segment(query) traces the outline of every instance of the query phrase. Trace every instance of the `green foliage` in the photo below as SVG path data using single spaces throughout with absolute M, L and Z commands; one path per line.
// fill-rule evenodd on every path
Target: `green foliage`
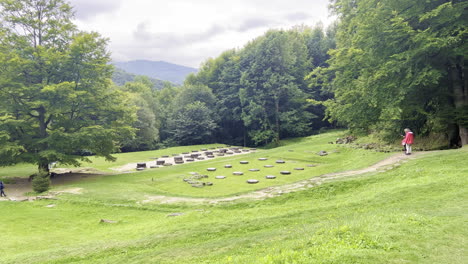
M 0 18 L 4 36 L 0 41 L 0 58 L 2 62 L 2 69 L 0 73 L 0 96 L 3 100 L 0 109 L 0 127 L 2 131 L 0 138 L 0 165 L 24 162 L 37 164 L 40 169 L 47 170 L 49 162 L 58 161 L 64 164 L 77 165 L 83 158 L 77 154 L 84 149 L 112 160 L 111 153 L 118 151 L 118 142 L 133 135 L 133 130 L 128 124 L 133 122 L 135 109 L 130 105 L 124 93 L 112 88 L 110 78 L 112 71 L 109 54 L 107 50 L 107 40 L 94 33 L 79 32 L 71 22 L 72 14 L 70 6 L 61 0 L 31 1 L 0 1 Z
M 213 143 L 213 137 L 212 137 L 216 124 L 213 120 L 213 112 L 202 102 L 196 101 L 181 108 L 177 109 L 170 121 L 169 126 L 169 130 L 172 135 L 170 139 L 180 145 L 204 144 L 209 143 Z
M 215 97 L 215 103 L 214 107 L 215 111 L 219 117 L 217 124 L 219 128 L 216 137 L 219 142 L 225 142 L 229 144 L 244 144 L 245 132 L 244 124 L 241 119 L 241 105 L 239 95 L 241 73 L 239 52 L 234 50 L 230 50 L 223 53 L 216 59 L 208 59 L 202 66 L 198 73 L 187 78 L 186 83 L 196 85 L 205 85 L 209 87 Z
M 169 127 L 170 119 L 173 113 L 175 113 L 175 109 L 174 100 L 177 95 L 181 92 L 182 88 L 180 87 L 174 87 L 168 85 L 161 90 L 156 92 L 154 96 L 155 98 L 155 113 L 157 113 L 157 118 L 159 122 L 160 126 L 159 133 L 161 142 L 165 141 L 171 136 Z
M 157 117 L 158 109 L 155 98 L 155 94 L 152 90 L 152 83 L 150 79 L 142 76 L 136 77 L 134 82 L 127 82 L 121 89 L 126 92 L 131 100 L 132 104 L 138 108 L 137 113 L 137 119 L 131 126 L 137 130 L 134 138 L 126 138 L 122 143 L 121 151 L 151 150 L 156 148 L 159 141 L 159 131 L 160 123 Z
M 309 104 L 305 99 L 310 98 L 321 101 L 330 98 L 330 94 L 320 92 L 320 87 L 308 87 L 308 82 L 304 78 L 309 71 L 314 67 L 312 61 L 318 65 L 325 65 L 328 49 L 334 46 L 334 30 L 329 30 L 326 35 L 321 26 L 315 28 L 299 27 L 287 31 L 281 30 L 271 30 L 264 35 L 252 41 L 242 49 L 226 51 L 217 58 L 207 60 L 202 66 L 199 72 L 187 78 L 186 83 L 196 85 L 205 85 L 209 87 L 216 98 L 215 109 L 219 117 L 217 121 L 219 129 L 217 135 L 218 141 L 237 144 L 258 145 L 273 142 L 278 143 L 281 138 L 307 135 L 313 130 L 330 124 L 322 120 L 324 115 L 324 107 Z
M 51 183 L 49 175 L 50 174 L 46 171 L 42 171 L 42 170 L 33 175 L 32 183 L 32 187 L 35 192 L 38 193 L 42 193 L 48 191 L 50 188 Z
M 466 82 L 462 73 L 465 61 L 466 48 L 464 42 L 467 32 L 465 20 L 467 3 L 463 1 L 411 1 L 391 0 L 387 1 L 365 0 L 356 1 L 342 0 L 333 0 L 331 8 L 340 18 L 337 34 L 337 48 L 329 52 L 331 56 L 328 62 L 331 66 L 317 69 L 310 75 L 319 83 L 323 83 L 326 90 L 333 93 L 336 97 L 325 103 L 329 118 L 346 125 L 355 130 L 376 131 L 390 129 L 390 133 L 396 133 L 405 127 L 412 127 L 418 134 L 443 133 L 451 134 L 454 127 L 460 130 L 454 134 L 462 143 L 468 140 L 462 132 L 467 129 L 464 123 L 454 117 L 458 111 L 468 104 L 461 83 Z
M 296 126 L 281 126 L 290 121 L 288 112 L 303 108 L 306 103 L 305 95 L 301 89 L 306 87 L 303 80 L 305 73 L 309 68 L 310 61 L 308 60 L 307 51 L 303 38 L 298 32 L 270 31 L 264 36 L 249 44 L 242 55 L 240 64 L 247 65 L 246 69 L 243 73 L 241 79 L 242 88 L 239 93 L 242 107 L 242 119 L 249 130 L 249 134 L 255 144 L 274 142 L 278 142 L 282 135 L 303 135 L 308 132 L 306 124 L 310 123 L 310 118 L 305 111 L 296 111 Z

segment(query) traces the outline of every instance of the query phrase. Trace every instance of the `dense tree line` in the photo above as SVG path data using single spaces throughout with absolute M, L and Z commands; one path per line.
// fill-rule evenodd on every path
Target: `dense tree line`
M 214 108 L 217 115 L 218 129 L 214 132 L 218 141 L 234 144 L 253 145 L 261 145 L 273 142 L 278 142 L 281 138 L 308 135 L 314 129 L 329 125 L 323 121 L 324 115 L 324 107 L 311 105 L 306 99 L 322 100 L 330 95 L 321 91 L 319 86 L 310 88 L 305 78 L 310 71 L 320 65 L 326 65 L 327 51 L 334 46 L 334 38 L 335 32 L 332 28 L 325 34 L 321 26 L 313 28 L 305 27 L 298 27 L 291 30 L 271 30 L 264 35 L 250 42 L 243 49 L 226 51 L 217 58 L 207 60 L 202 66 L 198 73 L 187 78 L 186 84 L 203 85 L 209 87 L 216 98 Z
M 384 135 L 396 135 L 405 127 L 411 127 L 421 136 L 440 133 L 447 135 L 447 145 L 466 145 L 468 141 L 468 95 L 466 62 L 467 44 L 467 26 L 466 22 L 468 5 L 468 1 L 426 0 L 405 1 L 401 0 L 331 0 L 331 9 L 339 17 L 339 25 L 337 33 L 337 48 L 330 51 L 329 67 L 319 67 L 309 76 L 325 86 L 326 90 L 334 94 L 334 98 L 325 103 L 329 118 L 356 130 L 380 132 Z
M 393 140 L 406 127 L 412 127 L 418 136 L 445 135 L 447 146 L 467 145 L 468 139 L 468 93 L 465 62 L 467 30 L 465 20 L 468 5 L 466 1 L 419 0 L 415 1 L 391 0 L 332 0 L 330 6 L 333 13 L 339 17 L 337 23 L 326 29 L 321 28 L 297 27 L 291 30 L 271 30 L 240 49 L 226 51 L 218 57 L 209 59 L 203 63 L 199 72 L 188 77 L 179 92 L 185 94 L 187 89 L 201 93 L 211 91 L 208 102 L 194 98 L 182 104 L 164 98 L 163 108 L 170 110 L 161 116 L 161 141 L 171 144 L 188 144 L 212 141 L 244 145 L 261 145 L 278 141 L 285 137 L 303 136 L 334 123 L 357 132 L 376 133 L 386 139 Z M 202 113 L 189 117 L 185 107 L 198 101 L 198 108 L 205 106 L 203 113 L 206 131 L 199 131 L 188 123 Z M 207 136 L 201 142 L 193 136 L 199 133 Z
M 308 135 L 313 131 L 331 125 L 324 118 L 326 113 L 323 105 L 310 103 L 309 99 L 320 101 L 328 99 L 332 96 L 329 92 L 322 91 L 320 86 L 311 87 L 305 77 L 317 66 L 327 66 L 327 51 L 335 46 L 335 26 L 331 27 L 325 32 L 321 25 L 312 28 L 303 26 L 288 30 L 272 30 L 253 40 L 242 49 L 226 51 L 216 58 L 209 59 L 203 63 L 198 73 L 189 75 L 182 87 L 174 87 L 168 84 L 161 90 L 150 91 L 150 83 L 141 83 L 142 79 L 127 83 L 119 88 L 124 91 L 133 93 L 138 99 L 134 102 L 138 105 L 138 121 L 133 125 L 137 130 L 137 138 L 124 142 L 123 151 L 141 150 L 174 145 L 185 145 L 218 142 L 240 145 L 261 145 L 273 142 L 278 143 L 281 138 Z M 146 86 L 145 90 L 128 88 Z

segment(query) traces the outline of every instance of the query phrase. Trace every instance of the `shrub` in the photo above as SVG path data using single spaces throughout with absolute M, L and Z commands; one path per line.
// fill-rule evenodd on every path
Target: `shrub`
M 33 190 L 37 193 L 41 193 L 46 191 L 50 189 L 50 185 L 51 183 L 50 178 L 48 173 L 44 171 L 39 171 L 41 172 L 35 173 L 33 178 L 32 183 Z

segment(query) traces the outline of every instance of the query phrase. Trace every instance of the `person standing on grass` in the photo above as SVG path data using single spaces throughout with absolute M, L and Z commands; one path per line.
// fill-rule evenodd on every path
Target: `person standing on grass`
M 0 181 L 0 197 L 6 197 L 6 195 L 4 191 L 4 186 L 3 181 Z
M 411 155 L 412 151 L 412 145 L 414 141 L 414 134 L 409 128 L 405 128 L 404 130 L 405 134 L 404 138 L 402 142 L 402 144 L 404 144 L 406 151 L 405 155 Z

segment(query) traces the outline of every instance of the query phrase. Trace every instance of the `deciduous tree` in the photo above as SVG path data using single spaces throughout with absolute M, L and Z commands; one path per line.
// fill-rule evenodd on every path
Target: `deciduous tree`
M 118 142 L 125 137 L 131 137 L 133 132 L 130 126 L 135 117 L 135 109 L 130 106 L 123 93 L 112 88 L 110 79 L 112 70 L 107 45 L 107 40 L 94 33 L 79 32 L 71 21 L 73 13 L 71 8 L 64 0 L 0 0 L 0 22 L 2 34 L 0 41 L 0 128 L 0 165 L 7 165 L 24 162 L 37 164 L 40 170 L 48 171 L 48 163 L 55 161 L 65 164 L 78 165 L 84 158 L 78 154 L 84 149 L 113 161 L 112 153 L 118 150 Z

